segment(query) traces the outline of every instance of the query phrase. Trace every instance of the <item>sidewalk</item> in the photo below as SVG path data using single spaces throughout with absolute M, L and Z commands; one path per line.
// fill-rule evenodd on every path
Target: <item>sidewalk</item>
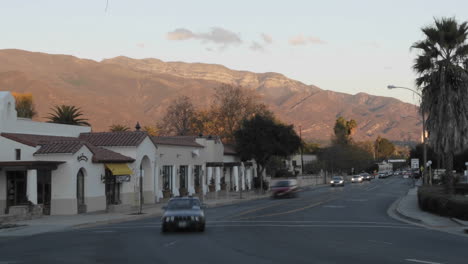
M 452 233 L 464 233 L 467 228 L 468 230 L 468 221 L 445 217 L 440 216 L 423 211 L 419 208 L 417 196 L 417 191 L 418 187 L 416 186 L 408 191 L 407 195 L 402 197 L 394 203 L 389 211 L 390 216 L 406 222 L 411 222 L 411 223 L 427 227 L 429 228 Z M 392 210 L 394 214 L 393 216 Z
M 97 212 L 75 215 L 64 215 L 44 216 L 40 218 L 30 220 L 15 222 L 18 227 L 0 229 L 0 237 L 25 236 L 29 236 L 44 233 L 61 231 L 74 228 L 92 227 L 98 225 L 116 223 L 142 219 L 153 217 L 162 216 L 163 212 L 162 206 L 166 204 L 165 201 L 157 204 L 145 204 L 143 207 L 143 214 L 137 214 L 137 209 L 124 212 L 113 213 Z M 242 193 L 242 200 L 239 193 L 232 193 L 228 195 L 214 197 L 210 199 L 206 199 L 202 202 L 209 208 L 238 203 L 241 202 L 265 198 L 269 196 L 269 192 L 262 194 L 258 194 L 251 191 Z

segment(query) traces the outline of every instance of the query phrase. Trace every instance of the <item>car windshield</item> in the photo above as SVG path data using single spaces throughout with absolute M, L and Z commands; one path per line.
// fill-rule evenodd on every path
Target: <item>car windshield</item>
M 340 177 L 333 177 L 333 180 L 342 180 L 342 178 Z
M 354 178 L 360 178 L 362 176 L 356 175 L 354 176 L 352 177 Z
M 290 186 L 290 182 L 288 181 L 279 181 L 273 186 L 276 187 L 286 187 Z
M 174 200 L 171 200 L 168 205 L 167 208 L 170 209 L 191 209 L 195 206 L 200 206 L 199 201 L 195 199 L 178 199 Z

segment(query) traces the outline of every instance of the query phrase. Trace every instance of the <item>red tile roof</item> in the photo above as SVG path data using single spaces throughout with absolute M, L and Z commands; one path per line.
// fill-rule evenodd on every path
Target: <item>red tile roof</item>
M 203 148 L 204 146 L 199 144 L 195 141 L 195 137 L 185 136 L 162 137 L 157 136 L 152 136 L 151 138 L 152 140 L 155 144 L 166 145 L 187 146 L 192 147 Z
M 1 133 L 0 136 L 4 137 L 17 142 L 34 147 L 41 146 L 34 154 L 36 155 L 45 154 L 63 154 L 68 153 L 73 154 L 80 150 L 85 145 L 93 154 L 93 162 L 98 163 L 123 163 L 134 162 L 134 159 L 104 148 L 97 147 L 87 142 L 74 137 L 47 136 L 41 135 L 7 133 Z
M 44 143 L 54 141 L 76 141 L 79 139 L 75 137 L 50 136 L 46 135 L 25 134 L 13 133 L 1 133 L 0 136 L 4 137 L 17 142 L 34 147 L 35 147 L 41 143 Z
M 136 131 L 134 132 L 127 131 L 125 132 L 102 132 L 80 133 L 79 139 L 90 143 L 96 146 L 132 146 L 136 147 L 149 135 L 145 132 Z

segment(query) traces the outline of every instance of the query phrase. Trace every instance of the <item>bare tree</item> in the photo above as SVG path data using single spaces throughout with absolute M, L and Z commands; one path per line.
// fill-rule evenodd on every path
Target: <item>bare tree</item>
M 190 135 L 194 133 L 192 130 L 193 124 L 196 114 L 195 108 L 192 103 L 190 98 L 186 96 L 181 96 L 172 101 L 162 121 L 161 128 L 162 129 L 161 134 L 170 135 L 176 135 L 180 136 L 185 135 Z
M 259 102 L 261 98 L 254 90 L 250 90 L 239 86 L 223 85 L 215 90 L 214 100 L 211 106 L 211 112 L 215 120 L 217 133 L 219 135 L 226 141 L 229 142 L 234 140 L 234 132 L 240 128 L 241 124 L 244 119 L 249 119 L 257 114 L 266 115 L 273 118 L 273 115 L 264 104 Z

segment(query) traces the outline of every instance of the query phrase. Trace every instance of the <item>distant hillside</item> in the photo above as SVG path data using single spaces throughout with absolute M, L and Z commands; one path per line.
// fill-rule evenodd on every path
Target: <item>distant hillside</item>
M 125 57 L 118 57 L 98 62 L 66 55 L 55 55 L 17 50 L 0 50 L 0 89 L 21 92 L 31 92 L 34 96 L 40 120 L 44 118 L 53 104 L 72 104 L 82 107 L 95 131 L 107 130 L 110 125 L 116 123 L 123 123 L 132 127 L 138 121 L 143 124 L 151 125 L 161 118 L 171 100 L 180 95 L 189 95 L 198 107 L 207 107 L 210 103 L 213 89 L 224 83 L 240 85 L 258 91 L 262 96 L 264 102 L 285 122 L 301 126 L 304 138 L 326 141 L 330 139 L 335 119 L 340 115 L 358 120 L 358 128 L 355 138 L 359 140 L 371 140 L 381 135 L 392 140 L 405 141 L 418 141 L 420 136 L 420 126 L 416 107 L 393 98 L 374 96 L 363 93 L 353 95 L 325 90 L 290 79 L 278 73 L 254 73 L 246 71 L 235 71 L 220 65 L 196 63 L 166 62 L 155 59 L 133 59 Z

